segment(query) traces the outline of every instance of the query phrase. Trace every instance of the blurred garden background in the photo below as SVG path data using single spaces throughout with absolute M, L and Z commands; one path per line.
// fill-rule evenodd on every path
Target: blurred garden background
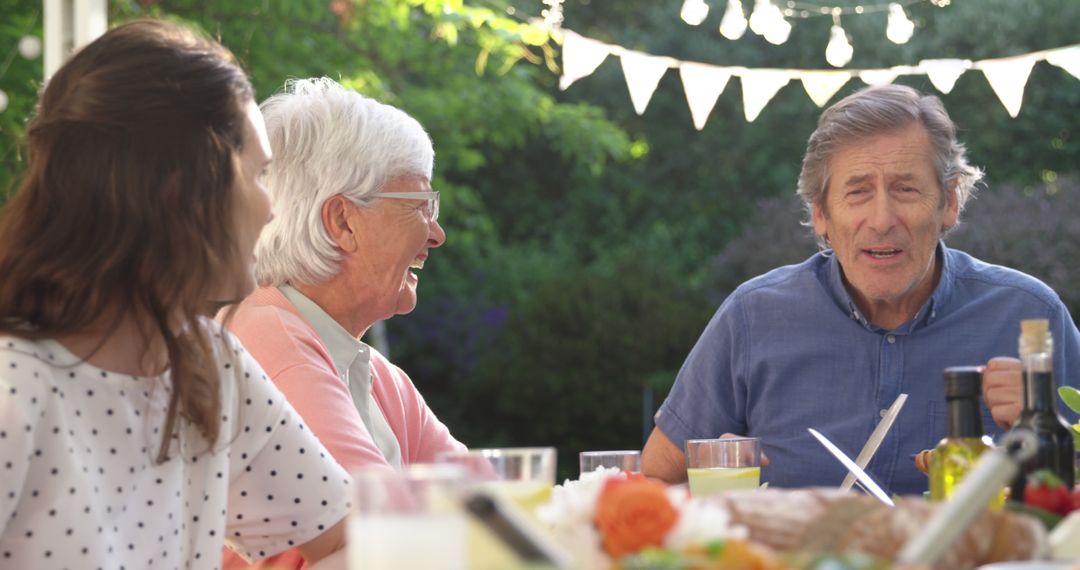
M 537 22 L 546 5 L 540 0 L 120 0 L 109 2 L 109 24 L 149 16 L 181 20 L 207 31 L 234 51 L 251 75 L 261 101 L 292 77 L 327 76 L 412 114 L 429 130 L 437 149 L 434 187 L 442 192 L 442 217 L 449 238 L 424 268 L 417 310 L 387 322 L 391 359 L 406 370 L 453 434 L 470 446 L 556 445 L 563 475 L 576 474 L 578 450 L 640 448 L 652 413 L 665 396 L 685 356 L 725 295 L 744 280 L 782 264 L 800 261 L 815 251 L 794 193 L 803 150 L 820 112 L 796 80 L 781 89 L 753 122 L 745 121 L 740 81 L 731 79 L 702 131 L 695 130 L 676 69 L 664 74 L 644 115 L 635 114 L 617 57 L 609 57 L 594 73 L 559 91 L 560 43 Z M 981 72 L 966 71 L 949 94 L 941 95 L 925 76 L 902 76 L 896 81 L 941 96 L 967 143 L 972 162 L 987 169 L 987 185 L 966 212 L 964 224 L 947 241 L 991 262 L 1013 266 L 1042 278 L 1080 315 L 1080 79 L 1041 61 L 1032 69 L 1018 117 L 1011 118 Z M 908 2 L 905 10 L 916 25 L 912 40 L 901 46 L 886 40 L 884 12 L 842 17 L 854 50 L 850 68 L 882 68 L 939 58 L 990 59 L 1080 44 L 1080 3 L 1075 0 L 941 0 Z M 706 0 L 712 9 L 702 25 L 690 27 L 679 16 L 682 0 L 565 0 L 562 26 L 605 43 L 682 60 L 751 67 L 828 69 L 823 56 L 833 20 L 829 17 L 795 18 L 788 41 L 774 46 L 752 32 L 733 42 L 716 31 L 727 0 Z M 14 192 L 25 155 L 18 142 L 42 81 L 41 57 L 26 57 L 16 48 L 22 38 L 42 34 L 41 1 L 0 0 L 0 84 L 7 106 L 0 114 L 0 192 Z M 830 102 L 865 85 L 853 78 Z M 854 7 L 859 3 L 833 0 L 828 5 Z M 867 7 L 887 0 L 861 0 Z

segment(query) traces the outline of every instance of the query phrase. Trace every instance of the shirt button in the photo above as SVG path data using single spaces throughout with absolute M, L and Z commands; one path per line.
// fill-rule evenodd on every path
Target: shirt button
M 879 411 L 879 415 L 881 418 L 885 418 L 888 412 L 888 410 L 886 409 L 882 409 Z
M 896 341 L 896 339 L 894 335 L 888 335 L 887 338 L 887 342 L 890 344 L 894 344 Z

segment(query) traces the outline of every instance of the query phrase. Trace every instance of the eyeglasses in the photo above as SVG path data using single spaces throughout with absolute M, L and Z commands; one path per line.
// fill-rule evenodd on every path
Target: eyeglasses
M 425 200 L 426 202 L 421 212 L 429 222 L 437 221 L 439 214 L 439 208 L 440 200 L 438 191 L 420 191 L 418 192 L 383 192 L 372 195 L 373 198 L 387 198 L 398 199 Z

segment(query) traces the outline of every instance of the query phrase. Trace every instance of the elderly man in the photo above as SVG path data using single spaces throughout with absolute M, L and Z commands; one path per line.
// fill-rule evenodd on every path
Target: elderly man
M 759 436 L 770 462 L 761 477 L 773 486 L 837 486 L 845 476 L 846 470 L 807 434 L 807 428 L 817 428 L 854 457 L 886 410 L 901 392 L 909 395 L 906 405 L 867 469 L 888 492 L 907 494 L 925 491 L 927 478 L 915 469 L 911 456 L 942 439 L 947 418 L 941 375 L 946 366 L 986 363 L 984 427 L 998 433 L 1019 415 L 1021 384 L 1018 361 L 994 355 L 1016 355 L 1020 319 L 1049 318 L 1054 338 L 1057 379 L 1077 383 L 1080 336 L 1059 296 L 1037 279 L 1008 268 L 987 264 L 941 243 L 945 233 L 954 226 L 983 173 L 967 163 L 964 147 L 955 140 L 955 127 L 939 100 L 903 86 L 865 88 L 824 111 L 809 141 L 798 186 L 823 251 L 800 264 L 780 268 L 744 283 L 725 300 L 686 360 L 671 391 L 656 416 L 656 427 L 644 449 L 643 472 L 671 482 L 686 480 L 683 446 L 686 439 L 718 437 L 726 433 Z
M 378 320 L 413 311 L 417 302 L 418 274 L 431 252 L 446 240 L 438 220 L 439 196 L 430 186 L 434 156 L 431 140 L 419 123 L 402 111 L 346 89 L 329 79 L 293 81 L 261 105 L 275 158 L 263 176 L 276 215 L 263 232 L 256 248 L 256 276 L 261 286 L 238 306 L 228 324 L 334 457 L 344 468 L 370 467 L 396 469 L 408 464 L 433 461 L 439 452 L 465 450 L 429 408 L 406 374 L 359 338 Z M 301 559 L 289 553 L 266 563 L 277 568 L 298 566 Z M 228 558 L 228 567 L 241 566 L 238 558 Z

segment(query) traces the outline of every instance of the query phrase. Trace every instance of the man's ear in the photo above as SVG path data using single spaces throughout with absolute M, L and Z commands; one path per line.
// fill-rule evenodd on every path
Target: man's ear
M 956 190 L 957 184 L 957 180 L 953 180 L 948 183 L 948 188 L 945 194 L 946 200 L 944 207 L 943 230 L 949 230 L 957 224 L 959 212 L 959 204 L 958 195 Z
M 321 209 L 321 219 L 324 227 L 331 239 L 342 251 L 351 252 L 357 248 L 357 241 L 355 237 L 355 206 L 346 198 L 339 194 L 331 197 L 324 202 Z
M 827 235 L 828 228 L 827 219 L 827 215 L 822 209 L 821 205 L 815 204 L 812 208 L 812 224 L 816 235 L 827 240 L 828 236 Z

